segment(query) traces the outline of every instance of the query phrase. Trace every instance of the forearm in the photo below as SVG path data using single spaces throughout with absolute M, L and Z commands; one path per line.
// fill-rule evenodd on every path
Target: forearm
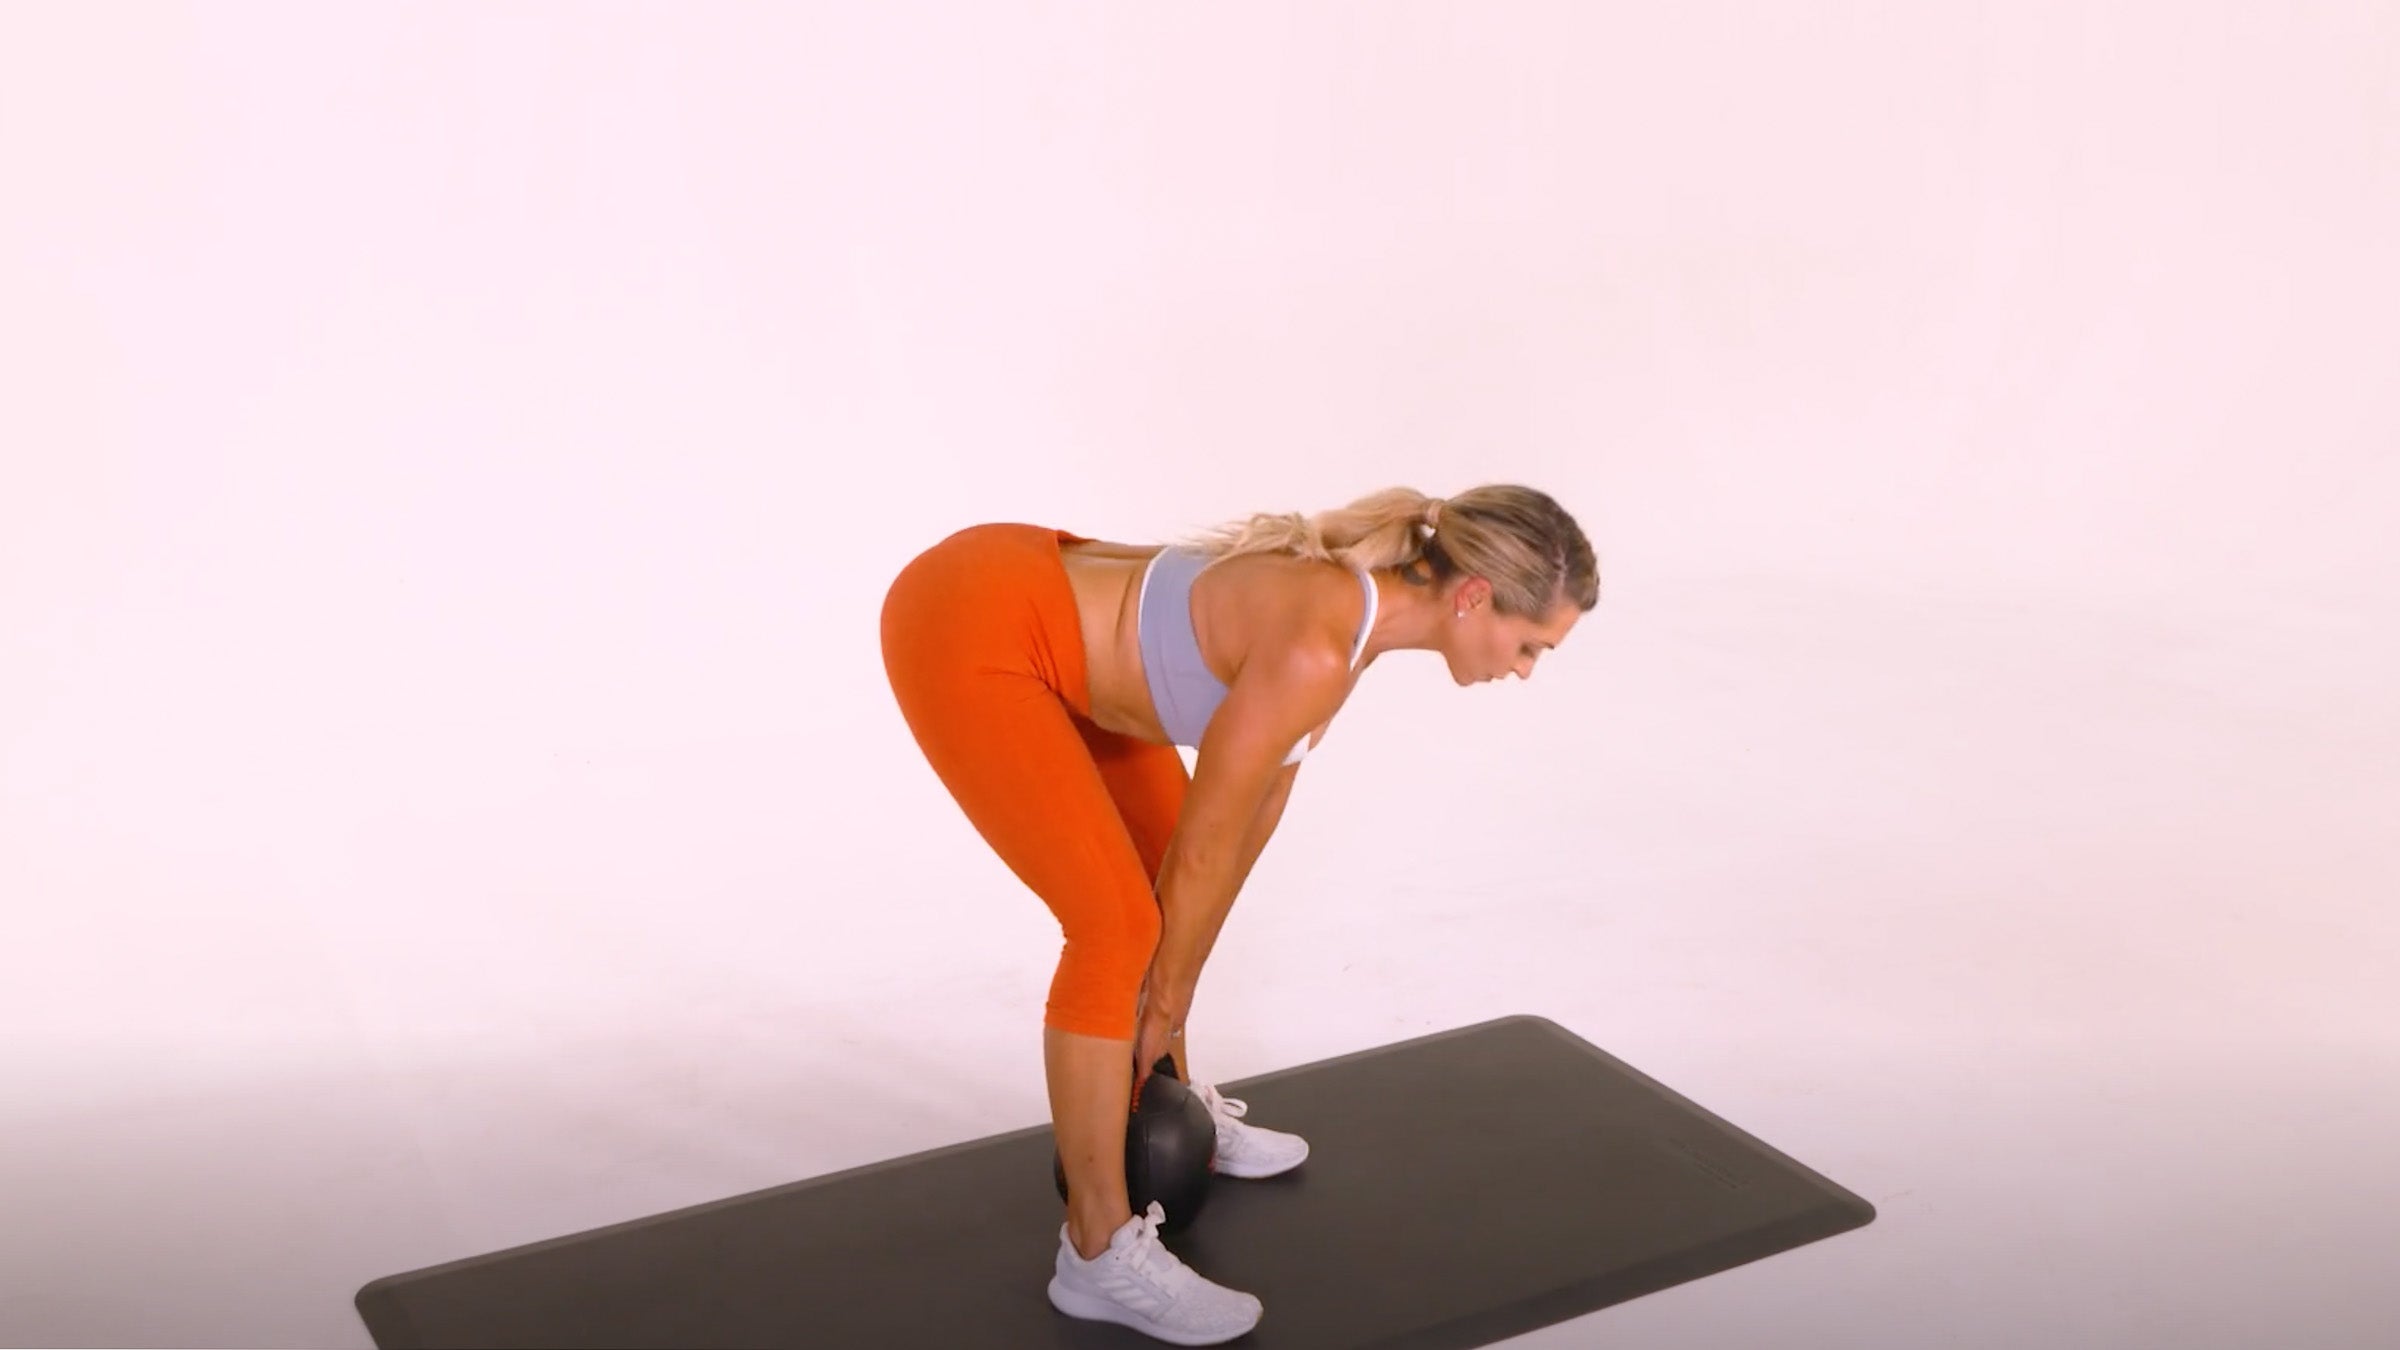
M 1170 854 L 1161 871 L 1159 891 L 1163 923 L 1154 969 L 1163 988 L 1188 1000 L 1225 919 L 1279 823 L 1292 779 L 1287 772 L 1270 791 L 1231 852 L 1221 856 L 1213 867 L 1205 858 L 1179 852 Z
M 1201 969 L 1239 889 L 1234 860 L 1230 855 L 1214 867 L 1199 862 L 1173 863 L 1161 868 L 1158 891 L 1163 926 L 1152 963 L 1150 982 L 1154 997 L 1180 1011 L 1189 1004 Z

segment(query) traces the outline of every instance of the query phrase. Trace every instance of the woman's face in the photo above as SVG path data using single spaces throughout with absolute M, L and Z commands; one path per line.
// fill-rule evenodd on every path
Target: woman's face
M 1455 589 L 1451 601 L 1454 614 L 1464 613 L 1451 621 L 1452 634 L 1443 651 L 1455 681 L 1464 686 L 1513 675 L 1528 680 L 1538 659 L 1565 638 L 1582 614 L 1575 606 L 1563 603 L 1542 619 L 1500 614 L 1492 603 L 1489 584 L 1479 578 L 1470 578 Z

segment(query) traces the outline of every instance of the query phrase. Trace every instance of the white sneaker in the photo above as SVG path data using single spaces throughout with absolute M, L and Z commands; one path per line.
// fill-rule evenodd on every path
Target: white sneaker
M 1246 1101 L 1223 1097 L 1212 1084 L 1199 1084 L 1192 1089 L 1209 1109 L 1217 1130 L 1217 1147 L 1212 1169 L 1216 1175 L 1240 1178 L 1261 1178 L 1279 1175 L 1300 1165 L 1311 1153 L 1307 1140 L 1296 1134 L 1251 1125 L 1242 1119 L 1248 1109 Z
M 1112 1234 L 1109 1248 L 1087 1262 L 1078 1254 L 1062 1224 L 1055 1274 L 1047 1289 L 1050 1301 L 1061 1312 L 1074 1317 L 1120 1323 L 1155 1338 L 1179 1345 L 1211 1345 L 1238 1338 L 1256 1327 L 1264 1312 L 1259 1298 L 1215 1284 L 1190 1269 L 1158 1240 L 1157 1228 L 1165 1220 L 1162 1206 L 1155 1201 Z

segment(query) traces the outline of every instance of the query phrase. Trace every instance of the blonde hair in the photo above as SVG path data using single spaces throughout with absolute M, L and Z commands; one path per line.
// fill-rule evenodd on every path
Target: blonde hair
M 1501 613 L 1540 619 L 1562 601 L 1588 613 L 1599 601 L 1598 577 L 1593 548 L 1574 519 L 1549 494 L 1518 484 L 1485 484 L 1444 500 L 1405 486 L 1384 488 L 1337 508 L 1316 513 L 1260 513 L 1188 537 L 1183 544 L 1218 560 L 1252 553 L 1280 553 L 1372 570 L 1395 569 L 1410 584 L 1438 585 L 1456 576 L 1480 576 L 1492 584 L 1494 604 Z

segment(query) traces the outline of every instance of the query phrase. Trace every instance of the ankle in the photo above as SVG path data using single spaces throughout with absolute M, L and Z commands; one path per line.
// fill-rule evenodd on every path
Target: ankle
M 1131 1217 L 1129 1210 L 1124 1216 L 1114 1219 L 1085 1215 L 1070 1215 L 1067 1224 L 1069 1241 L 1082 1259 L 1091 1260 L 1107 1249 L 1113 1236 Z

